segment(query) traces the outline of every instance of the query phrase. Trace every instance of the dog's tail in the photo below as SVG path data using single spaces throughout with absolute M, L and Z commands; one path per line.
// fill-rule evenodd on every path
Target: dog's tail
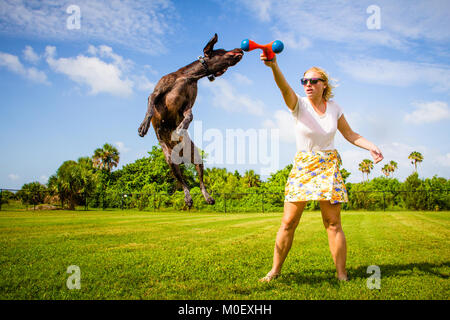
M 144 137 L 148 131 L 148 130 L 150 126 L 154 111 L 154 104 L 152 99 L 152 95 L 151 94 L 148 98 L 147 111 L 145 117 L 138 130 L 138 132 L 139 136 Z

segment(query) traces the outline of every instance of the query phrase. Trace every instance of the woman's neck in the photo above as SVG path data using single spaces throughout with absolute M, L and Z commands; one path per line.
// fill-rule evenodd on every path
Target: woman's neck
M 313 106 L 317 109 L 319 109 L 320 106 L 323 100 L 321 96 L 317 97 L 312 97 L 308 98 L 312 106 Z

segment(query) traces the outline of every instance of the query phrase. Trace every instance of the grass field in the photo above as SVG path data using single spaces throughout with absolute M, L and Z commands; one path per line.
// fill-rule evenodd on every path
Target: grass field
M 0 211 L 0 299 L 277 299 L 449 299 L 450 249 L 450 212 L 343 212 L 342 220 L 348 247 L 347 265 L 350 281 L 342 283 L 337 282 L 325 232 L 319 212 L 305 212 L 296 233 L 293 246 L 284 266 L 282 277 L 271 283 L 258 283 L 258 279 L 266 274 L 271 266 L 275 236 L 281 220 L 281 213 L 248 214 L 186 213 L 145 213 L 133 211 L 78 212 L 63 211 L 25 212 L 10 212 Z M 367 267 L 376 264 L 381 270 L 381 289 L 367 289 Z M 66 285 L 69 275 L 67 267 L 77 265 L 81 271 L 81 289 L 69 290 Z

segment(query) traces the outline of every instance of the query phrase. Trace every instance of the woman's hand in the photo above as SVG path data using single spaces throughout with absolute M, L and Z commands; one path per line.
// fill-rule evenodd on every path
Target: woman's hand
M 381 152 L 378 148 L 379 147 L 374 146 L 374 147 L 370 149 L 371 156 L 373 157 L 375 164 L 383 160 L 384 158 Z
M 264 62 L 265 65 L 272 68 L 277 64 L 276 59 L 276 54 L 272 60 L 267 60 L 267 57 L 263 54 L 265 53 L 261 53 L 260 55 L 260 59 Z

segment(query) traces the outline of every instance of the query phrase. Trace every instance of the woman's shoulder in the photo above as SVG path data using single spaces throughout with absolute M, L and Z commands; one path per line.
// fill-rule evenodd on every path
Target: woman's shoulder
M 328 101 L 327 102 L 328 107 L 331 110 L 335 111 L 339 118 L 343 112 L 342 107 L 334 100 L 330 100 Z
M 308 102 L 304 100 L 308 98 L 300 96 L 296 91 L 295 93 L 297 97 L 297 102 L 292 112 L 295 115 L 293 116 L 297 116 L 306 108 L 306 104 Z
M 307 97 L 299 96 L 301 95 L 297 94 L 299 105 L 301 105 L 303 107 L 307 106 L 309 103 L 309 101 Z
M 327 103 L 327 105 L 329 105 L 333 107 L 336 107 L 341 108 L 340 104 L 339 104 L 334 100 L 328 100 Z

